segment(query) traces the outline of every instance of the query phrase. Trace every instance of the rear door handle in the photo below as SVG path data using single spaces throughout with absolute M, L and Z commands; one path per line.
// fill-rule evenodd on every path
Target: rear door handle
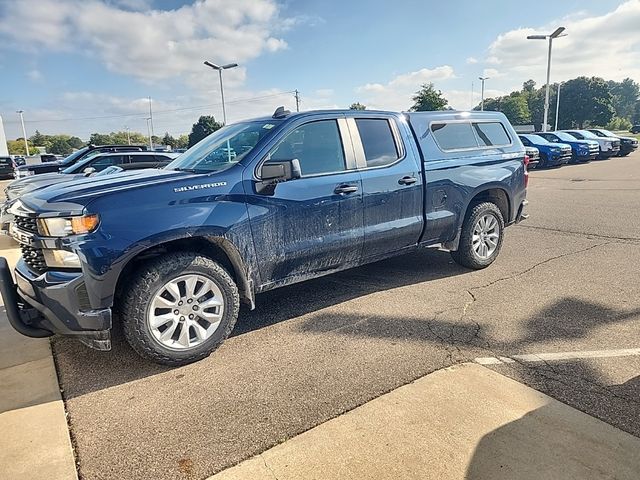
M 338 186 L 334 189 L 334 193 L 339 194 L 347 194 L 356 192 L 358 189 L 358 187 L 354 185 L 344 184 Z
M 417 182 L 417 180 L 415 177 L 409 176 L 405 176 L 398 180 L 398 183 L 401 185 L 409 185 L 413 184 Z

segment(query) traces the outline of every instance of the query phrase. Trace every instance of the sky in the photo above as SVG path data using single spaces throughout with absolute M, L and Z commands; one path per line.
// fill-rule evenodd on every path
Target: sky
M 620 1 L 594 0 L 532 1 L 504 0 L 428 2 L 423 0 L 197 0 L 0 0 L 0 109 L 8 139 L 22 136 L 17 110 L 23 110 L 27 135 L 67 133 L 87 140 L 91 133 L 126 129 L 146 133 L 150 96 L 155 135 L 188 133 L 201 114 L 222 119 L 218 73 L 202 64 L 205 59 L 217 64 L 238 63 L 239 67 L 223 72 L 228 123 L 273 112 L 278 105 L 295 111 L 294 89 L 300 91 L 300 109 L 346 108 L 356 100 L 371 109 L 407 110 L 412 104 L 411 98 L 422 83 L 434 83 L 455 109 L 465 110 L 480 102 L 480 76 L 486 76 L 485 97 L 503 95 L 521 87 L 522 83 L 531 78 L 541 85 L 545 84 L 547 45 L 544 41 L 527 40 L 526 35 L 550 33 L 558 26 L 564 26 L 568 35 L 553 42 L 552 83 L 583 75 L 619 80 L 630 77 L 640 82 L 640 0 Z

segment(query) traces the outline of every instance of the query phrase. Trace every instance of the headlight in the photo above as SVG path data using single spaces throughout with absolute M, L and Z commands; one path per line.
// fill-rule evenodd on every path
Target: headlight
M 85 234 L 94 231 L 97 227 L 99 222 L 99 218 L 97 214 L 91 214 L 89 215 L 77 216 L 65 218 L 64 217 L 44 218 L 38 218 L 38 224 L 39 230 L 42 235 L 53 237 L 63 237 L 71 235 Z
M 16 176 L 17 178 L 21 178 L 34 175 L 35 172 L 31 170 L 17 170 L 16 172 Z
M 605 142 L 604 143 L 605 147 L 607 148 L 611 148 L 612 146 L 612 142 L 607 141 Z
M 80 268 L 80 259 L 75 253 L 64 250 L 52 249 L 43 249 L 44 260 L 48 267 L 76 268 Z

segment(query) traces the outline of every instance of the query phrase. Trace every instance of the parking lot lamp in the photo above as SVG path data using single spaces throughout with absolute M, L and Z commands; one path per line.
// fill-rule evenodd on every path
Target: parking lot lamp
M 478 77 L 481 82 L 481 111 L 485 110 L 484 109 L 484 92 L 485 80 L 487 80 L 491 77 Z
M 547 74 L 545 98 L 544 109 L 543 132 L 547 131 L 549 104 L 549 85 L 550 79 L 551 57 L 553 39 L 567 35 L 563 33 L 566 27 L 559 27 L 554 32 L 549 35 L 531 35 L 527 36 L 527 39 L 534 40 L 548 40 Z
M 29 150 L 26 133 L 23 116 L 24 111 L 23 110 L 19 110 L 15 112 L 19 114 L 22 128 L 23 136 L 25 147 L 26 156 L 29 156 Z
M 558 129 L 559 106 L 560 102 L 560 93 L 562 82 L 558 84 L 557 95 L 556 102 L 555 123 L 555 131 L 559 130 Z
M 153 151 L 153 147 L 151 130 L 150 125 L 151 118 L 147 116 L 146 120 L 147 124 L 148 132 L 149 143 L 150 151 Z
M 239 67 L 237 63 L 232 63 L 220 66 L 209 61 L 205 61 L 204 64 L 210 67 L 215 70 L 217 70 L 219 74 L 220 88 L 222 104 L 223 118 L 223 125 L 226 125 L 226 114 L 225 103 L 222 74 L 223 70 Z

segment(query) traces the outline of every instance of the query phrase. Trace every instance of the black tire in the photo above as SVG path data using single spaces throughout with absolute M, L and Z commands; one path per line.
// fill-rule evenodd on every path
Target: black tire
M 504 220 L 500 210 L 494 203 L 488 202 L 484 202 L 470 206 L 462 227 L 460 241 L 457 250 L 450 252 L 455 262 L 462 266 L 473 269 L 481 269 L 485 268 L 495 261 L 500 251 L 504 235 Z M 493 215 L 497 221 L 498 237 L 497 244 L 494 251 L 486 258 L 479 256 L 473 247 L 473 232 L 476 225 L 480 219 L 487 215 Z
M 536 168 L 542 169 L 547 167 L 547 159 L 546 154 L 545 154 L 541 152 L 540 155 L 538 164 Z
M 207 357 L 228 337 L 236 322 L 239 310 L 239 295 L 236 285 L 227 271 L 212 259 L 197 253 L 189 252 L 177 252 L 164 255 L 146 263 L 125 288 L 122 298 L 121 319 L 126 340 L 139 355 L 156 363 L 171 366 L 185 365 Z M 148 324 L 147 317 L 152 299 L 165 284 L 172 279 L 191 273 L 201 275 L 213 281 L 222 293 L 224 304 L 222 319 L 214 332 L 201 344 L 185 350 L 176 350 L 165 347 L 153 335 Z

